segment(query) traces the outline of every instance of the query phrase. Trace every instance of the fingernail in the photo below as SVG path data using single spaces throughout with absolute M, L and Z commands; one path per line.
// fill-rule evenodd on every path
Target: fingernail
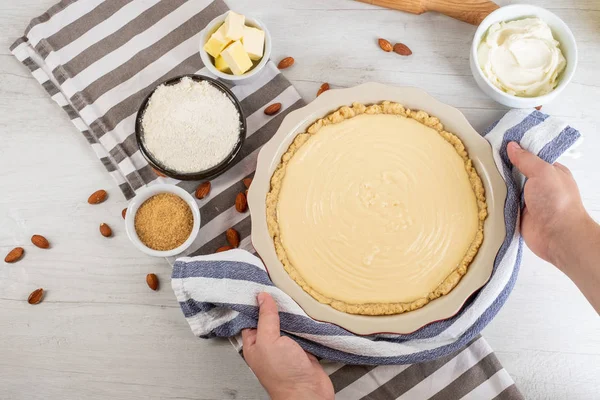
M 511 143 L 515 149 L 522 150 L 522 148 L 519 143 L 515 142 L 511 142 Z
M 257 299 L 259 307 L 264 303 L 265 297 L 265 293 L 259 293 L 257 297 Z

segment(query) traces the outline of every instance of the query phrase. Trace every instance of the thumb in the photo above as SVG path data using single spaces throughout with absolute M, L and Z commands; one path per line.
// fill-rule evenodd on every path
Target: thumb
M 548 164 L 537 156 L 525 150 L 516 142 L 510 142 L 507 146 L 508 157 L 515 167 L 528 178 L 539 174 Z
M 257 298 L 259 305 L 259 317 L 257 329 L 257 342 L 264 342 L 262 341 L 272 342 L 280 337 L 280 322 L 277 305 L 272 297 L 267 293 L 260 293 Z

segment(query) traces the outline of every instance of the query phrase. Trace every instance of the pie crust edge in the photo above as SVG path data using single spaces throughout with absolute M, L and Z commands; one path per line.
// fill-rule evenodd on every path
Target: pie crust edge
M 484 187 L 481 179 L 473 165 L 461 140 L 455 135 L 445 130 L 438 118 L 431 116 L 423 111 L 410 110 L 397 103 L 385 101 L 379 104 L 367 105 L 359 103 L 353 103 L 352 107 L 344 106 L 314 123 L 303 133 L 299 133 L 282 156 L 281 161 L 272 176 L 270 182 L 271 186 L 266 198 L 266 209 L 268 230 L 275 246 L 276 254 L 290 277 L 306 292 L 318 301 L 344 313 L 375 316 L 398 314 L 419 309 L 435 299 L 447 294 L 456 286 L 467 270 L 477 253 L 483 241 L 483 224 L 488 215 Z M 353 304 L 331 298 L 320 293 L 309 285 L 289 260 L 280 238 L 279 227 L 277 219 L 277 205 L 280 191 L 288 163 L 300 147 L 323 127 L 332 124 L 340 123 L 361 114 L 373 115 L 380 114 L 398 115 L 413 119 L 435 130 L 448 142 L 452 145 L 463 160 L 473 190 L 476 197 L 478 212 L 478 229 L 474 239 L 458 267 L 451 273 L 445 279 L 437 288 L 426 296 L 410 302 Z

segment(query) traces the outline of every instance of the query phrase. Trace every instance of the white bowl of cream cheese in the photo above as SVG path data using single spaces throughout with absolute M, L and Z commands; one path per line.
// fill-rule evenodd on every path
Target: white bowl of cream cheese
M 529 108 L 539 106 L 550 102 L 565 88 L 572 78 L 576 69 L 578 56 L 575 39 L 570 29 L 559 17 L 547 10 L 535 6 L 518 4 L 500 8 L 492 13 L 482 21 L 475 34 L 471 49 L 470 60 L 471 71 L 479 87 L 494 100 L 509 107 L 518 108 Z

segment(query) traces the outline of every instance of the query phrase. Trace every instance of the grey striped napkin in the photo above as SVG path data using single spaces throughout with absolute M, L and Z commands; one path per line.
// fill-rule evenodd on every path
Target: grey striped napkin
M 223 0 L 63 0 L 39 17 L 32 20 L 22 37 L 11 46 L 11 50 L 68 115 L 74 124 L 87 140 L 127 198 L 133 198 L 137 189 L 156 183 L 174 183 L 192 193 L 198 182 L 182 182 L 157 176 L 141 155 L 135 141 L 134 130 L 135 115 L 141 102 L 157 84 L 172 77 L 191 73 L 208 74 L 198 54 L 199 32 L 208 22 L 228 9 Z M 521 397 L 510 378 L 483 338 L 476 338 L 466 349 L 431 362 L 407 366 L 390 366 L 368 367 L 325 364 L 340 398 L 392 399 L 403 393 L 414 398 L 425 398 L 434 393 L 434 398 L 456 398 L 468 388 L 481 388 L 481 398 L 516 399 Z M 253 175 L 259 148 L 271 138 L 286 115 L 304 104 L 298 93 L 271 63 L 258 81 L 248 85 L 234 86 L 232 90 L 241 102 L 248 124 L 247 139 L 236 164 L 224 174 L 213 180 L 211 196 L 199 202 L 203 225 L 196 241 L 187 255 L 209 254 L 224 243 L 224 231 L 231 226 L 239 231 L 243 239 L 240 247 L 252 251 L 249 215 L 235 212 L 233 205 L 236 194 L 244 189 L 242 179 Z M 265 116 L 263 107 L 274 102 L 282 102 L 282 111 L 274 117 Z M 497 381 L 503 382 L 505 389 L 501 393 L 486 391 L 486 388 L 498 388 Z M 475 364 L 472 358 L 473 354 L 481 356 Z M 239 344 L 233 339 L 234 345 L 239 349 Z M 429 391 L 418 389 L 437 388 Z
M 371 366 L 347 365 L 322 361 L 320 362 L 332 381 L 337 400 L 390 400 L 394 399 L 419 400 L 423 399 L 436 400 L 520 400 L 524 398 L 485 340 L 481 336 L 477 336 L 462 350 L 429 362 L 409 365 L 393 365 Z M 241 353 L 241 343 L 236 342 L 236 346 Z

